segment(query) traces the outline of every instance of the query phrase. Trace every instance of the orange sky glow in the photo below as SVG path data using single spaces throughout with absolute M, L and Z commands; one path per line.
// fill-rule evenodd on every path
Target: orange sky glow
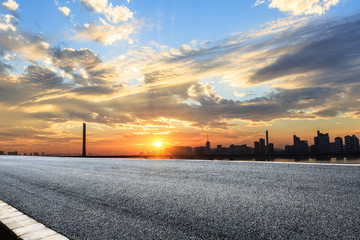
M 360 27 L 359 0 L 333 1 L 304 0 L 234 1 L 193 1 L 187 5 L 179 1 L 113 1 L 109 0 L 41 1 L 38 7 L 26 0 L 3 0 L 0 6 L 0 152 L 17 151 L 21 154 L 35 152 L 50 154 L 80 154 L 82 146 L 82 122 L 87 123 L 87 154 L 92 155 L 118 155 L 158 153 L 174 146 L 204 146 L 208 133 L 211 147 L 247 144 L 250 148 L 268 129 L 270 140 L 277 149 L 292 143 L 293 133 L 312 144 L 317 130 L 330 134 L 330 140 L 348 135 L 360 135 Z

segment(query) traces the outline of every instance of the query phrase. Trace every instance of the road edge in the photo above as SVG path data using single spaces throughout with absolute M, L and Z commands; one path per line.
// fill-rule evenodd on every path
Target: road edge
M 68 238 L 62 235 L 40 223 L 24 214 L 13 207 L 4 202 L 0 200 L 0 226 L 1 230 L 14 237 L 14 239 L 31 240 L 69 240 Z

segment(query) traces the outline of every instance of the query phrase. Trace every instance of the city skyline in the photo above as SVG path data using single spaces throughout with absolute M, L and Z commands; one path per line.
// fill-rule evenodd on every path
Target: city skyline
M 80 125 L 86 121 L 88 129 L 88 150 L 100 154 L 134 154 L 172 146 L 199 146 L 209 133 L 211 142 L 216 145 L 245 144 L 250 146 L 268 130 L 272 134 L 271 142 L 277 147 L 283 148 L 297 136 L 309 142 L 317 130 L 336 136 L 356 135 L 360 133 L 360 81 L 360 6 L 357 0 L 262 0 L 244 1 L 230 0 L 224 3 L 218 1 L 166 0 L 147 1 L 141 0 L 109 0 L 39 1 L 35 4 L 25 0 L 1 0 L 0 8 L 0 148 L 9 151 L 71 153 L 79 152 Z
M 80 141 L 72 147 L 82 148 L 77 152 L 70 153 L 66 151 L 51 152 L 24 151 L 22 148 L 19 152 L 18 149 L 11 151 L 4 151 L 4 149 L 0 149 L 0 155 L 15 155 L 38 156 L 66 156 L 66 155 L 87 157 L 88 156 L 127 156 L 125 155 L 136 156 L 146 155 L 154 156 L 158 155 L 169 156 L 193 155 L 194 156 L 219 156 L 223 155 L 230 156 L 271 156 L 273 155 L 278 156 L 285 155 L 283 156 L 295 155 L 301 156 L 310 155 L 360 155 L 360 149 L 359 138 L 355 135 L 338 136 L 331 138 L 329 133 L 323 133 L 317 129 L 317 135 L 313 137 L 313 142 L 307 140 L 293 134 L 292 139 L 292 143 L 288 143 L 283 147 L 275 147 L 274 143 L 269 140 L 269 132 L 267 129 L 265 134 L 258 139 L 253 141 L 253 145 L 244 143 L 231 143 L 227 146 L 220 143 L 211 143 L 209 137 L 209 132 L 206 133 L 206 142 L 202 145 L 191 146 L 185 145 L 180 146 L 172 145 L 165 145 L 160 141 L 152 143 L 153 147 L 153 151 L 134 153 L 117 152 L 104 154 L 99 152 L 95 153 L 93 146 L 88 153 L 87 138 L 87 132 L 86 123 L 82 123 L 82 141 Z

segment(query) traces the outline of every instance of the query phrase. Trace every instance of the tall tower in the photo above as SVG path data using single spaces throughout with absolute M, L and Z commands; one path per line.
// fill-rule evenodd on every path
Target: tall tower
M 268 134 L 268 130 L 266 130 L 266 144 L 267 148 L 269 144 Z
M 85 157 L 86 157 L 86 125 L 84 121 L 83 126 L 83 141 L 82 156 Z
M 211 154 L 211 149 L 209 139 L 208 134 L 207 132 L 207 136 L 206 149 L 206 154 Z
M 268 130 L 266 130 L 266 153 L 269 154 L 269 141 L 268 134 Z

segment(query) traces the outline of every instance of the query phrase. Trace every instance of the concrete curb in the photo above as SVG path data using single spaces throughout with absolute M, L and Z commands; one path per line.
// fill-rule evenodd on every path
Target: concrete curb
M 0 200 L 0 222 L 4 225 L 16 235 L 19 239 L 26 240 L 69 240 L 68 238 L 54 231 L 39 223 L 33 219 L 27 216 L 4 202 Z

